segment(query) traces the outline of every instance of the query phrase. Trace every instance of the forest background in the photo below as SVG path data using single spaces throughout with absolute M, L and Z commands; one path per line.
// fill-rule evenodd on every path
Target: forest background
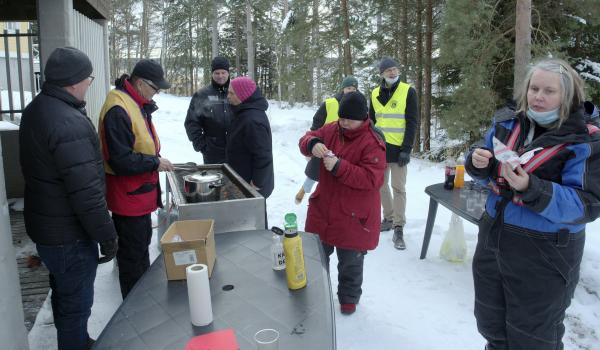
M 254 78 L 267 98 L 285 102 L 290 106 L 297 104 L 317 105 L 338 91 L 341 80 L 350 73 L 358 77 L 361 91 L 368 94 L 380 81 L 377 63 L 382 56 L 394 57 L 400 64 L 401 79 L 415 86 L 419 96 L 421 125 L 414 149 L 425 157 L 440 160 L 448 154 L 455 155 L 480 138 L 491 123 L 493 112 L 512 98 L 526 65 L 539 58 L 551 56 L 566 59 L 585 79 L 587 99 L 600 105 L 600 0 L 449 0 L 133 0 L 112 0 L 109 36 L 111 80 L 130 70 L 139 58 L 152 58 L 160 61 L 173 85 L 169 93 L 188 97 L 210 81 L 210 60 L 218 54 L 227 57 L 231 61 L 232 76 L 247 75 Z M 432 139 L 437 139 L 436 144 L 452 144 L 437 150 L 431 150 Z

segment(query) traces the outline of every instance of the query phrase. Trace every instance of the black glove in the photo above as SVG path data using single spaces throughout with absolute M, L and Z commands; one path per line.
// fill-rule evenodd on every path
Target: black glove
M 100 245 L 100 251 L 103 256 L 99 258 L 98 263 L 101 264 L 108 262 L 113 259 L 116 255 L 118 248 L 118 242 L 116 237 L 115 239 L 103 241 L 99 243 Z
M 402 151 L 399 153 L 398 164 L 401 168 L 402 167 L 407 165 L 410 161 L 410 151 Z

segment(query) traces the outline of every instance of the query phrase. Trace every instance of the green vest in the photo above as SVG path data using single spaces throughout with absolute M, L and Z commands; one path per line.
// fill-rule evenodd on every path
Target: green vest
M 325 100 L 326 108 L 327 115 L 325 120 L 324 125 L 337 121 L 339 119 L 338 112 L 339 106 L 339 102 L 334 98 L 329 98 Z
M 386 142 L 394 145 L 401 146 L 403 142 L 406 124 L 405 116 L 406 106 L 406 102 L 410 85 L 400 81 L 393 95 L 384 107 L 377 98 L 380 92 L 380 87 L 375 88 L 372 92 L 371 97 L 371 102 L 375 113 L 376 125 L 384 134 Z

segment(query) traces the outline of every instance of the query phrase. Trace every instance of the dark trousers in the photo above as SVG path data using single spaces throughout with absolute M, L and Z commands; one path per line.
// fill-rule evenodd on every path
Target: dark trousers
M 487 341 L 486 350 L 532 350 L 563 350 L 562 338 L 565 331 L 563 323 L 566 309 L 569 305 L 579 278 L 579 271 L 586 234 L 570 234 L 564 243 L 559 243 L 556 235 L 539 234 L 502 230 L 492 239 L 488 239 L 489 231 L 482 224 L 473 261 L 473 271 L 475 291 L 475 306 L 474 311 L 479 331 Z
M 89 337 L 87 326 L 93 302 L 94 292 L 94 283 L 98 261 L 98 244 L 92 241 L 79 241 L 73 244 L 50 246 L 37 244 L 37 250 L 41 259 L 50 272 L 51 302 L 55 326 L 57 330 L 58 350 L 81 350 L 86 349 Z
M 226 162 L 226 154 L 225 149 L 220 150 L 216 150 L 213 149 L 205 151 L 203 154 L 202 152 L 203 158 L 203 164 L 221 164 Z
M 113 213 L 112 217 L 118 236 L 118 244 L 117 259 L 119 270 L 119 280 L 122 295 L 124 299 L 144 273 L 150 266 L 149 252 L 148 248 L 151 241 L 152 233 L 151 213 L 141 216 L 122 216 Z
M 338 297 L 340 304 L 357 304 L 359 301 L 362 293 L 363 269 L 364 258 L 365 252 L 343 249 L 329 245 L 321 241 L 327 260 L 327 266 L 329 269 L 329 257 L 333 252 L 335 247 L 338 259 Z

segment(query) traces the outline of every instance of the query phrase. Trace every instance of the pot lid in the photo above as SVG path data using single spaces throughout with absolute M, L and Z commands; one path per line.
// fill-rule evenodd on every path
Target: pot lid
M 199 183 L 211 183 L 216 182 L 221 180 L 223 176 L 221 173 L 210 173 L 206 171 L 202 171 L 202 172 L 193 173 L 193 174 L 186 175 L 182 178 L 186 181 L 194 182 Z

